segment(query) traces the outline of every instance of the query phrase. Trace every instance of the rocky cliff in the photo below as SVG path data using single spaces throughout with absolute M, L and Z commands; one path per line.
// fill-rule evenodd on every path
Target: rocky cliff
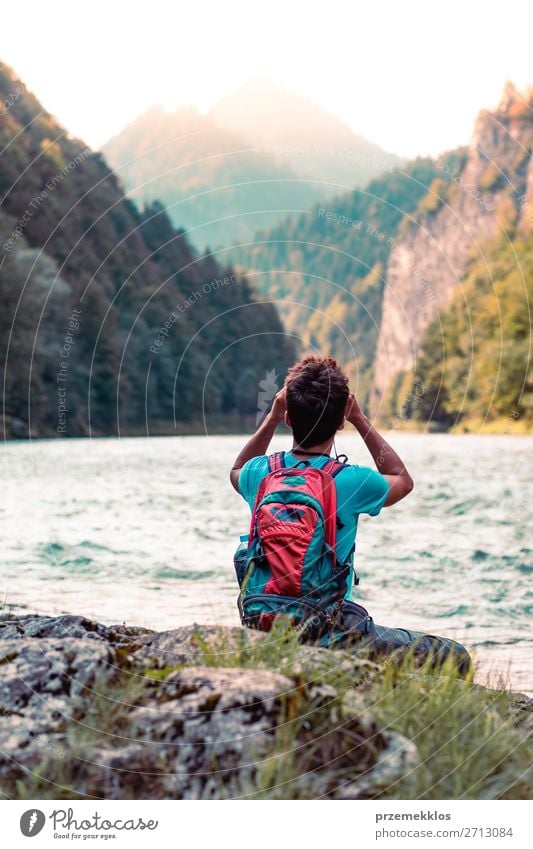
M 533 162 L 531 156 L 533 145 L 533 89 L 521 94 L 509 83 L 498 107 L 494 111 L 484 110 L 479 114 L 466 155 L 456 168 L 450 168 L 442 159 L 436 162 L 441 174 L 433 183 L 414 216 L 405 220 L 389 257 L 374 375 L 373 412 L 379 415 L 381 403 L 391 389 L 395 377 L 402 372 L 409 372 L 416 366 L 425 330 L 460 284 L 470 261 L 483 256 L 487 243 L 499 233 L 530 226 L 530 203 L 533 196 Z

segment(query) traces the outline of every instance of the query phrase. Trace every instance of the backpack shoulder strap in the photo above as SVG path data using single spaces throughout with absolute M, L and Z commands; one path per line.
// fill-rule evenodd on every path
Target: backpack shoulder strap
M 285 456 L 285 452 L 277 452 L 267 457 L 268 468 L 268 472 L 262 479 L 259 486 L 252 511 L 250 528 L 249 533 L 249 540 L 252 540 L 255 533 L 256 512 L 259 504 L 263 496 L 265 489 L 266 478 L 268 474 L 286 467 Z
M 348 467 L 350 465 L 347 463 L 343 463 L 333 458 L 326 462 L 324 466 L 321 467 L 322 471 L 326 472 L 328 474 L 334 479 L 343 469 Z
M 282 468 L 286 468 L 285 456 L 285 452 L 278 452 L 273 454 L 268 457 L 268 466 L 269 472 L 277 471 Z
M 336 459 L 332 458 L 322 467 L 322 471 L 326 472 L 333 479 L 345 468 L 349 466 L 347 459 L 343 462 Z M 344 527 L 344 523 L 342 522 L 337 513 L 336 518 L 336 529 L 338 530 Z

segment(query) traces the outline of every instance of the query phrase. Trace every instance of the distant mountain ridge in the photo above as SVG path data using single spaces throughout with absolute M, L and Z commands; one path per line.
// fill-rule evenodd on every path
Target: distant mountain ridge
M 399 163 L 399 159 L 355 134 L 339 120 L 308 100 L 263 80 L 253 81 L 220 101 L 208 114 L 202 115 L 193 107 L 182 107 L 169 114 L 161 107 L 152 107 L 102 147 L 102 152 L 119 176 L 129 196 L 139 204 L 160 200 L 177 226 L 187 221 L 189 237 L 201 249 L 227 246 L 233 242 L 249 242 L 257 230 L 268 228 L 290 212 L 307 209 L 320 199 L 366 182 L 374 175 Z

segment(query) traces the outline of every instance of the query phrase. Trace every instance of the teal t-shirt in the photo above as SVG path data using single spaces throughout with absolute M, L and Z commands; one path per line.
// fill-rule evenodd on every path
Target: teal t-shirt
M 385 477 L 378 472 L 368 467 L 353 465 L 349 465 L 334 478 L 337 496 L 337 515 L 342 527 L 337 528 L 336 539 L 337 559 L 344 563 L 348 558 L 354 546 L 357 532 L 358 518 L 361 513 L 376 516 L 381 510 L 389 492 L 389 484 Z M 241 469 L 238 483 L 239 491 L 252 511 L 260 482 L 268 472 L 268 457 L 264 455 L 250 459 Z M 320 468 L 331 458 L 323 456 L 310 456 L 305 458 L 313 466 Z M 303 460 L 286 451 L 285 462 L 287 467 L 292 467 Z M 351 568 L 346 597 L 350 597 L 353 580 L 353 569 Z M 352 555 L 351 563 L 353 568 L 353 559 Z

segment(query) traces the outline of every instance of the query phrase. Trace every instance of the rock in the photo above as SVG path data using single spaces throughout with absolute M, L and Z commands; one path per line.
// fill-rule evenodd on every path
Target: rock
M 0 748 L 5 755 L 0 760 L 0 778 L 11 778 L 23 769 L 36 768 L 47 754 L 61 752 L 65 750 L 65 733 L 69 725 L 86 712 L 83 702 L 89 700 L 98 681 L 116 678 L 116 650 L 104 641 L 78 639 L 71 637 L 27 637 L 24 633 L 31 633 L 31 628 L 20 632 L 18 640 L 11 632 L 7 639 L 0 638 L 0 663 L 2 670 L 0 681 Z
M 509 694 L 510 701 L 514 722 L 520 727 L 531 737 L 533 734 L 533 698 L 524 693 L 517 692 Z
M 333 798 L 361 798 L 381 792 L 388 780 L 397 780 L 402 768 L 413 762 L 416 750 L 397 735 L 381 730 L 374 718 L 361 712 L 360 694 L 380 669 L 379 665 L 343 652 L 302 645 L 286 655 L 279 645 L 269 646 L 268 635 L 236 628 L 189 626 L 161 633 L 121 626 L 106 626 L 78 616 L 43 617 L 27 616 L 0 620 L 0 750 L 0 783 L 14 796 L 21 781 L 34 798 L 57 797 L 59 787 L 69 798 L 88 795 L 98 798 L 213 798 L 253 795 L 259 778 L 276 786 L 275 772 L 291 761 L 291 793 L 298 798 L 329 796 Z M 275 653 L 277 669 L 249 668 L 251 648 L 260 668 Z M 349 693 L 338 691 L 335 681 L 354 681 Z M 351 778 L 339 787 L 339 770 Z M 264 642 L 264 662 L 259 650 Z
M 144 645 L 136 655 L 136 660 L 145 662 L 158 669 L 197 662 L 202 663 L 205 657 L 206 646 L 211 645 L 223 663 L 226 654 L 228 666 L 235 663 L 236 655 L 264 640 L 267 635 L 261 632 L 229 627 L 203 626 L 195 624 L 168 631 L 144 636 Z
M 39 638 L 52 637 L 67 637 L 81 639 L 94 639 L 119 644 L 127 644 L 140 640 L 149 640 L 153 632 L 141 628 L 129 627 L 123 625 L 110 627 L 94 622 L 82 616 L 64 615 L 56 617 L 26 615 L 21 617 L 0 619 L 0 640 L 8 640 L 17 639 L 22 636 Z
M 367 799 L 376 798 L 380 796 L 403 777 L 418 766 L 420 761 L 417 749 L 413 741 L 394 731 L 385 731 L 380 734 L 383 747 L 375 764 L 359 778 L 354 781 L 348 781 L 334 791 L 332 798 L 341 800 L 356 799 Z
M 136 746 L 130 745 L 112 753 L 104 753 L 100 765 L 112 770 L 120 770 L 120 776 L 116 776 L 118 797 L 134 794 L 143 774 L 150 773 L 150 792 L 154 798 L 219 798 L 223 793 L 223 787 L 234 779 L 252 783 L 257 760 L 266 755 L 281 717 L 299 697 L 291 680 L 270 671 L 198 667 L 194 667 L 173 673 L 154 693 L 152 698 L 133 712 L 132 720 L 140 739 Z
M 70 637 L 38 640 L 22 637 L 15 643 L 0 641 L 0 663 L 3 667 L 0 683 L 0 702 L 4 713 L 21 713 L 28 717 L 32 713 L 47 714 L 50 697 L 66 700 L 79 695 L 94 683 L 98 673 L 112 673 L 116 652 L 108 645 L 91 641 L 90 645 Z

